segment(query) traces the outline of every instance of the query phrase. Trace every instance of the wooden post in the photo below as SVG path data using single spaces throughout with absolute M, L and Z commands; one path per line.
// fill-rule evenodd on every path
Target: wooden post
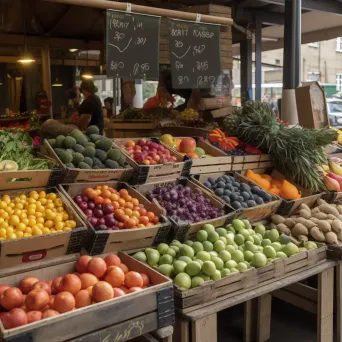
M 48 45 L 44 45 L 41 50 L 42 54 L 42 78 L 43 88 L 46 93 L 49 100 L 52 101 L 52 97 L 51 78 L 50 55 L 49 47 Z M 52 105 L 49 109 L 49 114 L 51 118 L 53 117 L 52 112 Z
M 251 299 L 253 300 L 249 300 L 244 303 L 244 329 L 243 333 L 244 333 L 243 341 L 246 342 L 251 342 L 256 340 L 257 322 L 257 299 Z
M 342 316 L 341 312 L 342 308 L 342 264 L 341 262 L 337 264 L 336 269 L 336 288 L 337 294 L 336 293 L 337 300 L 337 304 L 336 302 L 337 308 L 336 307 L 337 314 L 337 342 L 342 342 Z
M 270 294 L 266 294 L 264 295 L 259 297 L 258 300 L 258 305 L 257 328 L 257 341 L 260 342 L 264 342 L 270 339 L 271 331 L 271 317 L 272 295 Z
M 191 322 L 192 330 L 192 342 L 217 342 L 217 313 L 213 313 L 213 314 L 207 316 Z
M 332 267 L 318 274 L 318 302 L 317 325 L 317 342 L 333 342 L 333 309 L 334 275 L 334 268 Z

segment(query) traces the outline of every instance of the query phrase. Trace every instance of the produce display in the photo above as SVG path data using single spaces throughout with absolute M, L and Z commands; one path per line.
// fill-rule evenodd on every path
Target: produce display
M 51 163 L 49 160 L 41 158 L 37 158 L 34 153 L 33 141 L 28 133 L 23 133 L 19 132 L 15 133 L 7 132 L 9 131 L 0 130 L 0 171 L 32 170 L 42 170 L 51 168 Z
M 132 140 L 126 141 L 125 145 L 120 146 L 122 149 L 126 150 L 132 159 L 141 164 L 149 165 L 164 164 L 173 163 L 177 161 L 176 157 L 171 155 L 169 150 L 162 145 L 155 142 L 149 139 L 140 139 L 136 142 Z
M 255 155 L 263 154 L 263 152 L 257 148 L 249 144 L 245 144 L 237 138 L 232 136 L 227 136 L 227 134 L 218 128 L 216 128 L 210 132 L 208 139 L 211 144 L 216 147 L 220 149 L 228 155 L 236 156 L 251 155 L 257 154 Z
M 235 209 L 249 208 L 266 203 L 272 201 L 272 196 L 264 191 L 258 186 L 250 186 L 246 183 L 240 182 L 232 176 L 225 175 L 215 179 L 211 177 L 203 183 L 206 187 L 210 189 L 219 197 Z
M 330 128 L 337 132 L 338 136 L 337 135 L 337 140 L 338 144 L 342 145 L 342 131 L 338 129 L 335 127 L 330 126 Z
M 184 221 L 190 223 L 213 219 L 225 215 L 225 210 L 216 207 L 211 203 L 209 199 L 205 197 L 199 188 L 193 189 L 191 187 L 178 184 L 169 183 L 169 184 L 157 187 L 145 195 L 150 200 L 156 199 L 162 207 L 166 209 L 168 215 L 177 223 Z
M 328 190 L 332 191 L 336 191 L 338 192 L 342 190 L 342 168 L 338 163 L 338 161 L 335 162 L 331 159 L 330 158 L 328 165 L 324 165 L 322 166 L 322 170 L 324 174 L 323 179 L 324 184 L 327 189 Z
M 148 287 L 151 283 L 148 275 L 130 270 L 127 265 L 123 264 L 117 255 L 109 254 L 104 259 L 99 257 L 92 257 L 85 255 L 80 257 L 76 264 L 75 272 L 46 281 L 40 280 L 33 276 L 28 276 L 22 279 L 16 288 L 5 284 L 0 284 L 0 304 L 2 311 L 0 314 L 1 321 L 5 329 L 10 329 L 28 324 L 78 309 L 140 291 L 144 288 Z
M 278 215 L 273 215 L 271 218 L 272 222 L 271 227 L 276 228 L 282 233 L 297 239 L 296 243 L 306 243 L 309 239 L 320 242 L 325 242 L 329 244 L 336 244 L 342 241 L 342 224 L 341 220 L 342 210 L 342 205 L 330 204 L 321 199 L 319 199 L 316 206 L 310 209 L 307 205 L 303 203 L 299 206 L 299 210 L 291 217 L 285 217 Z
M 144 251 L 135 253 L 133 257 L 140 261 L 157 268 L 158 271 L 172 279 L 180 290 L 186 290 L 197 287 L 207 281 L 213 280 L 215 281 L 237 272 L 243 272 L 253 267 L 258 268 L 270 264 L 276 260 L 286 258 L 308 249 L 318 248 L 314 242 L 307 242 L 303 247 L 299 247 L 290 241 L 289 237 L 283 234 L 279 235 L 277 228 L 268 230 L 261 224 L 252 227 L 249 221 L 235 219 L 232 223 L 224 227 L 215 228 L 212 224 L 205 224 L 197 233 L 195 241 L 188 240 L 183 244 L 175 239 L 170 245 L 163 243 L 159 244 L 157 249 L 148 248 Z
M 23 193 L 13 198 L 6 194 L 1 197 L 0 202 L 0 240 L 8 240 L 19 239 L 24 237 L 37 236 L 56 233 L 70 230 L 76 227 L 76 222 L 71 218 L 66 210 L 61 198 L 56 193 L 47 193 L 44 191 L 32 191 L 27 195 Z
M 85 135 L 80 131 L 76 129 L 67 136 L 61 135 L 57 136 L 56 139 L 48 139 L 49 143 L 61 161 L 69 168 L 90 169 L 120 169 L 125 167 L 126 158 L 120 149 L 116 149 L 112 147 L 114 141 L 99 134 L 99 130 L 97 126 L 89 126 Z
M 237 108 L 231 117 L 229 123 L 224 124 L 224 129 L 227 134 L 233 135 L 245 142 L 254 146 L 271 155 L 275 167 L 288 179 L 304 188 L 316 193 L 325 187 L 321 175 L 317 168 L 318 165 L 326 164 L 326 158 L 323 147 L 331 143 L 337 139 L 337 132 L 329 128 L 319 129 L 306 129 L 298 126 L 288 127 L 285 123 L 278 120 L 270 107 L 266 104 L 255 101 L 247 101 L 242 108 Z
M 87 188 L 81 193 L 74 197 L 74 201 L 87 217 L 89 221 L 96 230 L 113 230 L 136 228 L 143 228 L 156 225 L 159 221 L 159 217 L 150 211 L 147 211 L 143 204 L 139 203 L 139 199 L 131 197 L 126 188 L 120 189 L 119 191 L 109 186 L 104 185 L 94 188 Z
M 198 111 L 197 111 L 192 108 L 186 108 L 185 110 L 181 112 L 177 112 L 176 118 L 181 120 L 188 121 L 195 121 L 199 120 L 199 115 Z
M 255 183 L 262 188 L 262 189 L 280 197 L 287 200 L 294 200 L 298 199 L 302 197 L 297 187 L 286 179 L 281 180 L 272 178 L 269 174 L 257 174 L 251 170 L 247 170 L 245 177 L 249 179 Z
M 209 158 L 214 157 L 211 155 L 206 153 L 206 151 L 202 148 L 197 146 L 196 140 L 190 137 L 182 138 L 176 138 L 169 134 L 165 134 L 160 137 L 161 141 L 165 144 L 175 149 L 183 155 L 187 155 L 193 159 L 204 158 Z

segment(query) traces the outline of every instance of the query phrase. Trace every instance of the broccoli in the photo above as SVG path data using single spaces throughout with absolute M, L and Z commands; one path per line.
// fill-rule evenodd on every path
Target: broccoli
M 87 157 L 93 157 L 95 156 L 95 152 L 96 152 L 94 147 L 88 146 L 90 147 L 86 147 L 83 153 L 84 156 Z
M 122 154 L 122 152 L 118 149 L 110 149 L 108 153 L 107 158 L 112 160 L 114 161 L 118 161 L 120 158 Z
M 83 153 L 83 152 L 85 148 L 86 147 L 81 146 L 83 145 L 77 144 L 73 147 L 73 149 L 74 151 L 79 153 Z
M 74 131 L 73 130 L 69 136 L 74 138 L 77 142 L 79 144 L 83 146 L 87 142 L 87 138 L 86 137 L 80 130 L 76 129 Z
M 117 162 L 110 159 L 107 159 L 106 163 L 105 163 L 108 168 L 113 169 L 119 169 L 121 168 L 119 164 Z
M 87 142 L 84 146 L 85 148 L 89 146 L 91 146 L 95 148 L 95 143 L 91 142 Z
M 88 164 L 84 162 L 80 162 L 78 165 L 78 168 L 83 169 L 91 169 L 91 168 Z
M 63 146 L 63 142 L 65 138 L 65 136 L 63 135 L 59 135 L 55 140 L 55 147 L 57 148 L 61 148 Z
M 93 163 L 93 167 L 98 166 L 100 168 L 102 168 L 103 164 L 102 163 L 98 158 L 94 157 L 92 159 Z
M 64 164 L 69 163 L 71 163 L 73 161 L 73 157 L 72 154 L 66 151 L 61 152 L 59 155 L 58 155 L 60 159 Z
M 99 135 L 99 128 L 97 127 L 98 126 L 92 125 L 88 127 L 86 131 L 86 134 L 89 136 L 93 134 L 95 134 Z
M 100 149 L 107 152 L 110 150 L 113 144 L 113 141 L 111 139 L 107 138 L 104 137 L 103 139 L 95 142 L 96 148 Z
M 95 157 L 99 159 L 101 162 L 105 162 L 105 161 L 107 158 L 107 153 L 105 151 L 98 149 L 96 149 Z
M 87 163 L 91 168 L 93 166 L 93 162 L 92 158 L 88 157 L 85 157 L 83 161 L 83 162 Z
M 90 141 L 94 143 L 99 140 L 102 140 L 104 137 L 100 135 L 96 134 L 92 134 L 91 136 L 90 134 Z
M 73 162 L 76 166 L 77 165 L 84 160 L 84 156 L 80 153 L 78 152 L 74 152 L 73 155 Z
M 75 168 L 74 164 L 72 163 L 66 163 L 65 166 L 69 168 Z
M 67 149 L 72 149 L 76 143 L 76 139 L 72 138 L 74 137 L 68 136 L 64 139 L 63 144 L 63 146 Z
M 51 147 L 55 147 L 56 139 L 49 139 L 47 140 Z

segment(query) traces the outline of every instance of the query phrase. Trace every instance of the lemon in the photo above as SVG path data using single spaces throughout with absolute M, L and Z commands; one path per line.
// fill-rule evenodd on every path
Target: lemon
M 59 222 L 55 223 L 55 229 L 59 231 L 62 230 L 63 230 L 64 226 L 64 222 Z
M 17 238 L 21 238 L 25 235 L 24 234 L 22 231 L 18 231 L 14 234 L 16 234 Z
M 27 198 L 25 194 L 22 194 L 19 196 L 20 200 L 26 200 L 26 198 Z
M 46 196 L 46 192 L 44 191 L 40 191 L 39 194 L 39 198 L 45 198 Z
M 5 238 L 7 235 L 6 229 L 2 228 L 0 228 L 0 236 L 1 238 Z
M 76 226 L 76 222 L 74 220 L 70 220 L 70 224 L 71 228 L 75 228 Z
M 27 203 L 30 204 L 35 204 L 36 203 L 36 199 L 31 197 L 29 198 Z
M 63 231 L 67 231 L 72 230 L 72 228 L 67 226 L 66 225 L 63 229 Z
M 36 210 L 35 215 L 35 217 L 38 218 L 42 218 L 44 213 L 38 212 Z
M 48 220 L 44 222 L 45 226 L 45 227 L 50 228 L 52 228 L 54 224 L 55 223 L 51 220 Z
M 35 191 L 31 191 L 29 195 L 30 196 L 30 200 L 29 201 L 32 199 L 36 200 L 35 201 L 39 199 L 39 196 L 37 192 Z
M 5 222 L 0 223 L 0 228 L 5 228 L 5 230 L 8 226 L 8 222 L 5 221 Z
M 42 230 L 43 234 L 50 234 L 50 229 L 46 227 L 43 227 Z
M 45 214 L 47 219 L 50 220 L 54 220 L 56 216 L 56 214 L 49 209 L 47 210 L 46 210 Z
M 12 202 L 11 201 L 11 200 L 9 196 L 8 195 L 4 195 L 2 198 L 2 201 L 5 201 L 7 204 Z
M 26 227 L 27 226 L 23 223 L 19 223 L 16 228 L 18 231 L 25 231 Z
M 63 205 L 63 203 L 60 198 L 58 198 L 54 201 L 54 205 L 57 207 L 62 207 Z
M 55 203 L 47 203 L 46 205 L 46 209 L 53 209 L 55 207 L 54 204 Z
M 60 215 L 56 215 L 56 216 L 54 220 L 55 223 L 59 222 L 63 222 L 63 217 Z
M 39 236 L 43 234 L 42 230 L 36 227 L 35 226 L 32 230 L 32 235 L 35 236 Z
M 40 202 L 42 205 L 46 205 L 47 201 L 47 199 L 45 198 L 40 198 Z
M 43 217 L 38 217 L 36 220 L 37 223 L 40 224 L 44 224 L 45 221 Z
M 0 219 L 0 223 L 4 222 L 5 221 L 1 216 Z
M 7 235 L 7 239 L 17 239 L 17 235 L 14 233 L 9 234 Z
M 50 193 L 45 197 L 49 200 L 55 200 L 57 197 L 58 196 L 54 193 Z
M 6 209 L 7 207 L 7 203 L 4 201 L 0 201 L 0 209 Z
M 63 211 L 63 216 L 62 216 L 64 221 L 68 220 L 69 218 L 69 217 L 68 213 L 64 212 Z
M 24 237 L 30 237 L 33 235 L 29 233 L 24 233 Z
M 1 212 L 1 217 L 5 220 L 7 220 L 9 216 L 10 215 L 6 212 L 2 213 Z
M 20 222 L 20 220 L 18 216 L 16 215 L 12 215 L 9 220 L 9 223 L 14 226 L 17 226 Z
M 35 209 L 31 208 L 29 208 L 27 212 L 29 216 L 30 215 L 35 215 L 36 212 Z
M 18 209 L 15 209 L 14 211 L 14 215 L 18 216 L 19 218 L 22 213 L 22 210 Z
M 26 218 L 24 218 L 20 221 L 27 226 L 28 226 L 29 222 L 29 220 L 26 216 Z
M 26 227 L 25 230 L 25 234 L 30 234 L 31 236 L 32 232 L 32 228 L 30 227 Z
M 36 225 L 36 220 L 32 219 L 29 219 L 28 226 L 32 227 Z
M 63 213 L 64 209 L 63 207 L 57 207 L 55 210 L 59 213 Z

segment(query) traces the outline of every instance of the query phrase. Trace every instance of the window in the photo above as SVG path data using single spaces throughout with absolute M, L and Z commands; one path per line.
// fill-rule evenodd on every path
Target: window
M 337 91 L 342 91 L 342 73 L 338 73 L 337 75 L 336 73 L 336 85 Z
M 319 81 L 320 79 L 320 72 L 308 72 L 307 81 Z
M 341 52 L 342 52 L 342 37 L 338 37 L 336 40 L 337 45 L 336 46 L 336 51 Z
M 313 42 L 308 44 L 309 47 L 313 47 L 318 48 L 319 46 L 319 42 Z

